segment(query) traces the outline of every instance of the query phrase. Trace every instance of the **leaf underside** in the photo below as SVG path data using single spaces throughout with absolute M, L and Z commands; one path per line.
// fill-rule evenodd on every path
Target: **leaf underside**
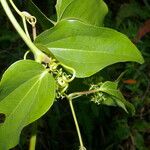
M 124 97 L 118 88 L 118 82 L 115 82 L 107 81 L 103 83 L 100 88 L 100 91 L 104 93 L 108 94 L 108 96 L 105 101 L 104 101 L 101 103 L 109 106 L 118 106 L 125 110 L 125 111 L 131 113 L 129 114 L 134 115 L 135 113 L 135 109 L 134 107 L 130 102 L 126 101 Z

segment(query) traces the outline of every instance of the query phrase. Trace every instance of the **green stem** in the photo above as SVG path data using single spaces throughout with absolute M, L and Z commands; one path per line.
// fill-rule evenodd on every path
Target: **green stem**
M 8 5 L 6 0 L 0 0 L 1 3 L 3 8 L 5 11 L 9 19 L 13 25 L 14 27 L 17 31 L 24 41 L 26 43 L 33 53 L 35 57 L 36 61 L 41 62 L 43 61 L 47 63 L 49 62 L 49 60 L 48 56 L 47 56 L 37 48 L 27 36 L 17 21 L 11 11 Z
M 23 15 L 22 19 L 25 32 L 28 38 L 31 40 L 28 30 L 26 20 L 26 19 Z
M 88 95 L 91 94 L 102 91 L 101 89 L 94 89 L 96 90 L 85 91 L 79 92 L 75 92 L 68 95 L 69 100 L 70 99 L 74 99 L 84 95 Z
M 36 142 L 36 135 L 37 134 L 33 135 L 32 136 L 30 139 L 30 143 L 29 150 L 35 150 Z
M 83 144 L 82 138 L 80 130 L 77 119 L 73 105 L 72 100 L 73 99 L 69 99 L 69 103 L 73 117 L 75 124 L 78 136 L 80 145 L 80 150 L 86 150 L 86 149 Z
M 14 0 L 9 0 L 9 2 L 10 2 L 12 6 L 18 14 L 22 17 L 23 17 L 22 13 L 21 12 L 16 6 L 13 1 Z
M 74 80 L 76 76 L 76 71 L 72 68 L 68 66 L 67 66 L 64 64 L 60 63 L 60 65 L 64 67 L 64 68 L 69 70 L 72 71 L 72 77 L 71 78 L 66 81 L 69 82 L 70 82 Z
M 36 137 L 37 127 L 37 123 L 35 123 L 37 122 L 33 123 L 32 130 L 32 134 L 30 139 L 29 150 L 35 150 L 36 144 L 36 139 L 37 135 Z

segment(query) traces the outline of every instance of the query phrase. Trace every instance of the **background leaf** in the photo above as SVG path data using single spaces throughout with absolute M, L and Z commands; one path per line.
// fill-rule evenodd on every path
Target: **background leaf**
M 90 24 L 100 26 L 104 25 L 103 24 L 104 17 L 105 17 L 108 11 L 108 10 L 107 6 L 103 0 L 69 0 L 57 0 L 56 8 L 57 14 L 57 22 L 61 21 L 60 20 L 73 18 L 84 22 Z
M 0 113 L 1 113 L 5 114 L 6 118 L 4 122 L 0 126 L 0 148 L 1 150 L 5 150 L 9 149 L 13 147 L 18 143 L 20 134 L 22 129 L 27 125 L 41 117 L 51 106 L 53 104 L 55 95 L 55 82 L 52 76 L 48 72 L 42 65 L 30 60 L 23 60 L 15 63 L 11 66 L 8 69 L 4 74 L 1 81 L 0 86 Z
M 116 18 L 117 26 L 119 26 L 125 19 L 129 17 L 134 17 L 132 16 L 137 17 L 138 17 L 142 19 L 144 19 L 144 20 L 149 18 L 149 14 L 150 12 L 147 8 L 146 10 L 146 6 L 141 6 L 141 4 L 140 4 L 134 0 L 131 0 L 133 1 L 129 1 L 131 2 L 129 3 L 122 4 L 119 10 Z
M 133 105 L 127 101 L 126 101 L 124 97 L 118 88 L 118 83 L 116 82 L 107 81 L 103 83 L 100 88 L 101 88 L 101 91 L 108 94 L 109 95 L 107 100 L 102 103 L 112 106 L 110 105 L 114 106 L 118 106 L 122 108 L 127 112 L 131 112 L 129 113 L 133 115 L 134 113 L 135 115 L 135 109 Z
M 146 148 L 144 141 L 144 139 L 142 135 L 143 134 L 138 133 L 140 132 L 135 131 L 134 134 L 134 139 L 135 145 L 137 150 L 148 150 L 148 148 Z
M 99 89 L 99 92 L 96 92 L 92 98 L 91 101 L 92 101 L 98 104 L 99 105 L 101 104 L 111 106 L 116 106 L 120 107 L 126 111 L 128 114 L 128 112 L 133 115 L 134 113 L 135 115 L 135 109 L 134 107 L 130 102 L 126 101 L 124 97 L 118 88 L 118 82 L 115 82 L 107 81 L 103 83 L 100 82 L 99 84 L 95 85 L 92 86 L 90 90 L 94 90 Z
M 90 76 L 109 65 L 119 62 L 132 61 L 143 63 L 143 59 L 139 51 L 129 39 L 124 35 L 112 29 L 107 28 L 88 25 L 76 20 L 66 20 L 61 22 L 51 29 L 46 31 L 37 37 L 35 43 L 42 44 L 51 51 L 60 62 L 73 68 L 76 70 L 76 76 L 81 78 Z
M 31 1 L 33 0 L 28 0 L 24 3 L 26 7 L 27 9 L 28 7 L 29 12 L 37 18 L 37 22 L 39 23 L 43 30 L 49 29 L 49 28 L 53 26 L 53 21 L 48 18 L 36 5 Z

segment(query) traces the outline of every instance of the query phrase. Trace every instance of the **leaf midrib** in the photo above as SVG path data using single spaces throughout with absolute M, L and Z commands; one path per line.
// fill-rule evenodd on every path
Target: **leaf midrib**
M 71 51 L 75 50 L 74 51 L 78 50 L 76 51 L 82 51 L 84 53 L 91 52 L 89 53 L 93 52 L 101 54 L 105 54 L 109 55 L 113 56 L 112 55 L 116 57 L 116 55 L 114 54 L 101 51 L 99 52 L 100 51 L 95 51 L 83 50 L 73 49 L 69 49 L 65 48 L 65 51 L 69 50 L 68 51 L 70 50 Z M 59 53 L 55 54 L 52 52 L 55 56 L 59 56 L 58 57 L 63 59 L 66 60 L 73 62 L 79 63 L 77 62 L 79 61 L 76 61 L 70 60 L 65 57 L 62 57 L 60 54 L 62 53 L 58 54 Z M 117 57 L 119 57 L 123 56 L 130 57 L 133 61 L 134 59 L 135 58 L 130 55 L 118 55 L 117 53 Z M 88 59 L 88 63 L 89 64 L 96 64 L 99 62 L 92 62 L 94 61 L 90 62 Z M 61 48 L 55 48 L 53 49 L 61 50 Z M 85 63 L 87 63 L 87 62 L 83 61 L 82 60 L 83 65 Z M 48 48 L 51 49 L 53 48 Z M 62 49 L 64 49 L 63 47 Z
M 37 83 L 39 82 L 41 85 L 41 81 L 40 79 L 39 81 L 40 77 L 32 86 L 28 91 L 23 97 L 22 99 L 15 108 L 16 109 L 12 109 L 14 110 L 7 116 L 7 120 L 13 115 L 22 102 L 26 97 L 32 90 Z M 36 78 L 37 76 L 41 76 L 39 75 L 38 75 L 33 78 Z M 17 89 L 18 88 L 16 88 L 13 92 Z M 30 81 L 29 79 L 26 83 L 25 81 L 26 84 L 29 80 Z M 20 87 L 19 85 L 18 89 Z M 8 97 L 10 95 L 9 93 Z M 33 79 L 32 77 L 31 81 L 32 79 Z M 39 90 L 39 87 L 38 88 Z M 12 92 L 11 91 L 11 93 L 12 93 Z M 6 98 L 7 98 L 7 97 L 6 96 Z
M 24 84 L 30 81 L 31 80 L 32 80 L 37 77 L 39 76 L 38 80 L 36 81 L 30 89 L 31 89 L 42 79 L 40 77 L 41 75 L 44 71 L 42 73 L 35 76 L 31 78 L 25 82 L 24 82 L 17 87 L 13 90 L 5 97 L 0 101 L 2 102 L 6 99 L 8 99 L 6 98 L 10 96 L 8 95 L 10 95 L 16 90 Z M 11 112 L 8 116 L 9 117 L 7 117 L 8 119 L 11 114 L 12 113 L 14 112 Z M 28 92 L 29 92 L 29 91 L 28 90 Z M 26 94 L 27 94 L 27 93 L 26 92 Z M 25 96 L 26 96 L 26 95 L 25 94 Z M 19 103 L 20 103 L 20 102 L 19 101 Z M 16 105 L 16 107 L 17 107 L 17 106 Z
M 101 39 L 102 34 L 97 34 L 97 32 L 95 36 L 95 34 L 91 35 L 85 35 L 85 33 L 83 34 L 84 33 L 81 34 L 69 35 L 66 37 L 62 37 L 62 38 L 51 41 L 44 44 L 42 43 L 43 39 L 43 37 L 42 38 L 40 36 L 40 38 L 39 40 L 37 36 L 37 41 L 36 39 L 35 43 L 39 43 L 45 45 L 45 46 L 49 44 L 50 43 L 52 43 L 58 41 L 56 42 L 61 41 L 68 39 L 76 37 L 82 37 L 80 38 L 89 37 L 100 37 Z M 105 29 L 101 27 L 102 30 L 106 30 Z M 52 34 L 54 33 L 50 33 L 49 36 Z M 46 36 L 44 34 L 44 36 L 44 37 L 48 37 Z M 118 38 L 116 37 L 118 36 L 114 37 L 112 38 Z M 108 29 L 107 30 L 109 33 Z M 108 38 L 107 36 L 106 39 Z M 104 37 L 103 38 L 104 40 Z M 42 37 L 43 35 L 42 36 L 41 34 Z

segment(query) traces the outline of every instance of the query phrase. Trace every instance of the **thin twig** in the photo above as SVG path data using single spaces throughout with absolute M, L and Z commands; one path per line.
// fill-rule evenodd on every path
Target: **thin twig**
M 97 89 L 95 90 L 85 91 L 79 92 L 75 92 L 68 95 L 68 97 L 73 99 L 79 97 L 83 95 L 87 95 L 101 91 L 99 90 L 101 89 Z
M 73 100 L 66 95 L 66 97 L 69 101 L 69 103 L 72 114 L 76 128 L 79 140 L 80 146 L 79 150 L 86 150 L 86 148 L 84 146 L 81 134 L 79 126 L 75 112 L 72 101 Z

